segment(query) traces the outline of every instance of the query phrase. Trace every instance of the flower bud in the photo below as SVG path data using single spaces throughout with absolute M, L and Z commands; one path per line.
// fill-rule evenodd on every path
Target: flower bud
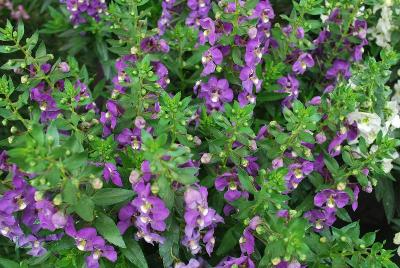
M 28 82 L 28 77 L 29 76 L 25 75 L 21 77 L 21 83 L 24 84 Z
M 64 73 L 68 73 L 70 70 L 70 65 L 69 67 L 68 63 L 64 62 L 61 62 L 58 67 L 59 67 L 60 71 Z
M 194 136 L 193 139 L 194 143 L 198 146 L 202 144 L 202 143 L 201 139 L 197 136 Z
M 57 194 L 54 198 L 53 200 L 53 204 L 57 206 L 61 204 L 62 203 L 62 199 L 61 194 Z
M 273 265 L 278 265 L 281 261 L 282 260 L 278 257 L 274 258 L 271 260 L 271 262 Z
M 100 178 L 96 178 L 92 180 L 91 183 L 92 187 L 97 190 L 101 189 L 103 186 L 103 182 Z
M 140 177 L 140 173 L 136 170 L 135 169 L 131 171 L 129 178 L 129 180 L 131 184 L 135 184 L 139 181 Z
M 210 163 L 211 159 L 212 159 L 212 155 L 209 153 L 204 153 L 201 158 L 201 160 L 200 158 L 201 163 L 206 164 Z
M 337 190 L 342 191 L 346 189 L 346 183 L 342 182 L 339 182 L 337 185 Z
M 151 185 L 151 192 L 155 195 L 157 195 L 158 194 L 160 189 L 159 188 L 158 184 L 156 183 L 155 183 Z

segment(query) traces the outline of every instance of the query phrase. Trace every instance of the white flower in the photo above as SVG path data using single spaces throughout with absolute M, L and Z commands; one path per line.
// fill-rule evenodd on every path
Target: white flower
M 392 4 L 393 4 L 392 1 L 384 1 L 386 2 L 382 5 L 375 5 L 373 9 L 374 14 L 375 13 L 381 9 L 381 16 L 378 21 L 375 27 L 369 29 L 368 32 L 372 35 L 372 39 L 375 39 L 378 46 L 385 47 L 390 47 L 391 37 L 392 29 L 393 31 L 392 18 L 393 12 L 391 8 Z
M 349 114 L 348 114 L 347 118 L 350 123 L 356 122 L 357 123 L 357 127 L 360 133 L 360 136 L 364 137 L 367 143 L 369 144 L 373 143 L 373 142 L 377 136 L 377 135 L 381 129 L 381 119 L 378 115 L 374 113 L 371 113 L 361 112 L 356 111 Z
M 400 120 L 398 104 L 396 101 L 390 101 L 386 103 L 385 108 L 385 114 L 386 118 L 385 125 L 385 129 L 388 131 L 391 126 L 396 129 L 399 128 L 400 128 Z
M 400 232 L 399 232 L 397 233 L 396 233 L 393 239 L 393 243 L 397 245 L 400 245 Z
M 398 80 L 394 86 L 394 93 L 391 99 L 391 100 L 396 102 L 399 107 L 400 105 L 400 80 Z
M 382 160 L 382 168 L 385 173 L 390 173 L 390 172 L 393 168 L 393 163 L 392 165 L 393 160 L 398 158 L 399 156 L 400 155 L 396 152 L 395 151 L 392 155 L 391 153 L 391 158 L 386 158 Z

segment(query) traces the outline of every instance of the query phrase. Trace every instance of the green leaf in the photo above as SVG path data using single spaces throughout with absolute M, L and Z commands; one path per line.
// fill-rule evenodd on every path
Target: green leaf
M 242 229 L 240 225 L 235 225 L 226 231 L 224 236 L 216 253 L 219 256 L 223 256 L 231 250 L 236 246 L 241 235 L 240 229 L 241 230 Z
M 179 179 L 175 180 L 185 185 L 189 185 L 195 183 L 197 180 L 196 174 L 198 170 L 197 168 L 180 168 L 182 169 L 178 169 L 178 178 Z
M 75 207 L 75 211 L 80 217 L 86 221 L 90 222 L 93 221 L 94 217 L 94 204 L 92 200 L 87 196 L 83 196 L 78 202 Z
M 75 205 L 77 202 L 77 196 L 78 190 L 71 180 L 68 180 L 65 184 L 64 189 L 63 187 L 62 197 L 65 202 L 70 205 Z
M 78 168 L 86 165 L 87 159 L 87 153 L 85 152 L 81 152 L 83 153 L 78 153 L 74 154 L 68 158 L 64 160 L 64 164 L 68 169 L 72 171 L 77 169 Z
M 102 213 L 100 213 L 98 217 L 96 219 L 94 223 L 94 225 L 99 232 L 106 240 L 115 245 L 121 248 L 126 248 L 126 246 L 124 240 L 123 240 L 120 232 L 116 225 L 112 219 L 106 215 Z
M 131 190 L 115 188 L 104 188 L 99 190 L 93 195 L 92 199 L 95 204 L 101 206 L 106 206 L 116 204 L 132 198 L 134 196 L 134 192 Z
M 174 205 L 174 193 L 171 189 L 171 187 L 170 182 L 166 176 L 160 176 L 157 182 L 160 189 L 159 194 L 159 195 L 164 201 L 169 209 L 172 209 Z
M 177 224 L 177 223 L 170 219 L 170 223 L 168 225 L 167 229 L 168 231 L 164 233 L 165 241 L 164 243 L 159 245 L 159 249 L 160 257 L 161 255 L 163 261 L 164 267 L 169 267 L 173 264 L 174 260 L 172 254 L 177 257 L 179 256 L 179 245 L 180 247 L 179 239 L 179 228 Z
M 256 190 L 252 182 L 252 177 L 251 177 L 241 168 L 239 168 L 238 172 L 238 176 L 242 186 L 245 190 L 253 194 L 257 191 Z
M 58 146 L 59 144 L 59 135 L 57 127 L 56 128 L 55 124 L 53 120 L 47 130 L 46 139 L 49 141 L 53 142 L 54 145 Z
M 364 242 L 366 247 L 371 246 L 374 242 L 376 237 L 376 233 L 374 232 L 371 232 L 367 233 L 361 238 Z
M 133 264 L 137 267 L 142 268 L 148 268 L 148 265 L 142 250 L 138 242 L 131 237 L 129 237 L 129 238 L 125 240 L 126 248 L 122 248 L 120 249 L 123 255 Z
M 337 212 L 337 216 L 341 219 L 346 222 L 352 222 L 352 220 L 347 211 L 345 210 L 347 209 L 341 208 L 343 209 L 338 209 Z
M 24 25 L 22 21 L 23 20 L 19 20 L 17 28 L 17 38 L 18 44 L 23 37 L 24 35 Z
M 232 51 L 232 58 L 235 64 L 240 65 L 238 66 L 243 66 L 243 62 L 241 58 L 241 52 L 239 47 L 234 47 Z
M 0 265 L 5 268 L 19 268 L 21 267 L 17 262 L 10 260 L 2 258 L 0 258 Z

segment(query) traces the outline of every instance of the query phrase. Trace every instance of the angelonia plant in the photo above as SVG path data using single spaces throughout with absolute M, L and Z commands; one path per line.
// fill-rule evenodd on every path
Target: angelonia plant
M 396 217 L 393 184 L 397 181 L 393 169 L 398 168 L 400 84 L 397 80 L 400 3 L 396 1 L 360 0 L 296 0 L 292 2 L 260 0 L 162 0 L 62 0 L 43 3 L 49 20 L 36 26 L 37 31 L 28 31 L 28 13 L 6 20 L 0 28 L 0 54 L 2 75 L 0 81 L 0 226 L 1 242 L 5 249 L 0 255 L 0 265 L 6 267 L 165 267 L 186 268 L 213 267 L 226 268 L 251 267 L 398 267 L 395 261 L 396 248 L 375 237 L 380 230 L 361 231 L 358 219 L 351 215 L 357 210 L 360 193 L 375 195 L 383 204 L 389 222 Z M 394 238 L 394 244 L 400 244 L 398 233 Z M 11 2 L 0 0 L 0 8 Z M 62 49 L 55 47 L 61 39 Z

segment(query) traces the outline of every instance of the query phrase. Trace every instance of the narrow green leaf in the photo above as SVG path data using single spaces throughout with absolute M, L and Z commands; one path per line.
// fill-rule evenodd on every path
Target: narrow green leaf
M 93 195 L 92 199 L 95 204 L 101 206 L 106 206 L 116 204 L 132 198 L 134 196 L 134 192 L 131 190 L 115 188 L 104 188 L 99 190 Z
M 125 240 L 126 248 L 122 248 L 120 249 L 123 255 L 133 264 L 137 267 L 140 268 L 148 268 L 148 265 L 142 250 L 140 246 L 137 241 L 131 237 Z
M 98 217 L 96 219 L 94 223 L 94 225 L 99 232 L 106 240 L 115 245 L 121 248 L 126 248 L 126 246 L 124 240 L 123 240 L 120 232 L 116 225 L 112 219 L 106 215 L 102 213 L 100 213 Z

